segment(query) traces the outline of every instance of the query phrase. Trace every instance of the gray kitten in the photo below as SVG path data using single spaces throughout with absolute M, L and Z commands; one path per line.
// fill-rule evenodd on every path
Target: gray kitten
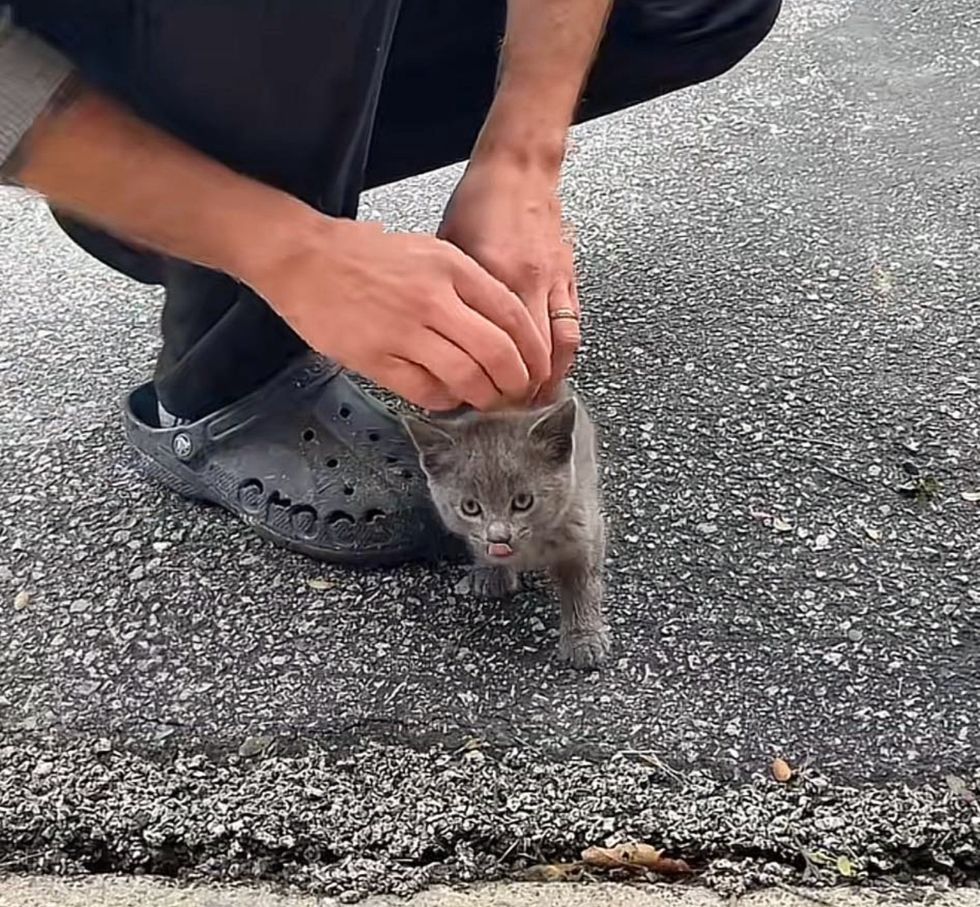
M 559 655 L 578 669 L 593 668 L 605 660 L 610 648 L 609 630 L 602 611 L 605 535 L 600 503 L 594 427 L 579 399 L 565 386 L 557 403 L 545 409 L 484 414 L 468 413 L 462 417 L 427 420 L 407 416 L 406 427 L 418 451 L 434 503 L 447 529 L 466 540 L 477 562 L 470 577 L 472 591 L 490 597 L 504 597 L 519 589 L 519 572 L 548 570 L 558 588 L 561 606 Z

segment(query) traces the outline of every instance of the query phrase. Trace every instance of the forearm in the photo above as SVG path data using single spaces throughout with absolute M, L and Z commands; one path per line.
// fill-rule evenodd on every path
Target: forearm
M 49 199 L 53 205 L 135 244 L 222 271 L 250 283 L 251 272 L 262 268 L 262 259 L 289 247 L 289 233 L 304 222 L 320 216 L 288 195 L 236 173 L 139 119 L 125 108 L 93 89 L 78 85 L 72 90 L 62 91 L 24 138 L 5 176 Z
M 568 131 L 607 21 L 612 0 L 508 0 L 507 24 L 501 55 L 501 69 L 496 95 L 473 157 L 501 154 L 515 156 L 523 164 L 538 166 L 557 173 L 561 165 Z

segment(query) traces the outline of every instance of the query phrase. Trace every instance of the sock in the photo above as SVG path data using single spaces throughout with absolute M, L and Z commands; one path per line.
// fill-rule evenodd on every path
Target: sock
M 176 417 L 167 411 L 162 404 L 158 402 L 158 420 L 161 428 L 174 428 L 184 424 L 187 424 L 189 420 Z

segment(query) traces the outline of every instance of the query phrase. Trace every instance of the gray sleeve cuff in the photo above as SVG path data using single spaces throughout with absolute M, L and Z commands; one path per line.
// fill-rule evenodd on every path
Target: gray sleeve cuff
M 54 49 L 29 33 L 12 26 L 0 7 L 0 169 L 5 164 L 39 115 L 43 112 L 67 77 L 71 74 L 73 68 L 69 61 Z

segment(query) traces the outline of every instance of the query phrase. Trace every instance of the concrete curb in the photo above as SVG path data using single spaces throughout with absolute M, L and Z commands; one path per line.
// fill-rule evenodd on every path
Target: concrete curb
M 336 907 L 340 905 L 336 900 L 305 895 L 283 895 L 266 888 L 233 888 L 210 886 L 183 886 L 165 881 L 100 876 L 71 879 L 12 877 L 0 880 L 0 907 Z M 720 907 L 731 901 L 703 888 L 672 886 L 630 886 L 618 884 L 509 884 L 477 885 L 466 889 L 432 888 L 409 899 L 374 897 L 362 902 L 364 907 Z M 830 907 L 876 907 L 911 903 L 927 899 L 931 907 L 980 907 L 980 889 L 940 890 L 910 886 L 893 886 L 886 891 L 844 888 L 821 891 L 818 899 L 812 893 L 778 889 L 758 891 L 740 898 L 738 907 L 811 907 L 815 902 Z

